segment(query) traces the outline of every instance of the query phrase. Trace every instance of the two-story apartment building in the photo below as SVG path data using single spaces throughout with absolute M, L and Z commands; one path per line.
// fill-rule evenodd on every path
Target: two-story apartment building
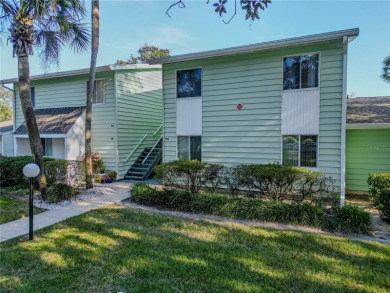
M 358 36 L 359 29 L 346 30 L 224 49 L 175 56 L 152 60 L 149 64 L 163 64 L 163 79 L 164 139 L 163 158 L 165 162 L 180 159 L 200 159 L 207 162 L 229 165 L 241 164 L 278 162 L 283 164 L 316 169 L 334 178 L 341 194 L 341 201 L 344 201 L 345 179 L 345 143 L 347 54 L 349 42 Z
M 118 178 L 123 178 L 130 167 L 145 148 L 153 146 L 160 138 L 162 134 L 162 103 L 161 80 L 161 66 L 139 65 L 114 65 L 98 67 L 96 75 L 95 90 L 93 101 L 92 132 L 92 151 L 101 153 L 106 169 L 118 172 Z M 89 68 L 71 71 L 46 74 L 31 77 L 31 84 L 32 100 L 44 149 L 44 155 L 50 157 L 71 160 L 80 160 L 84 154 L 85 136 L 85 108 Z M 19 98 L 17 79 L 1 80 L 2 84 L 13 83 L 15 92 L 14 115 L 14 156 L 31 155 L 26 127 Z

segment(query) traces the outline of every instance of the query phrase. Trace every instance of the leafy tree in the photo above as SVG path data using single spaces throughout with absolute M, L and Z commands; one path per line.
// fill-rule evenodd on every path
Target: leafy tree
M 383 60 L 383 72 L 381 76 L 382 79 L 387 82 L 390 83 L 390 55 Z
M 92 108 L 94 89 L 95 78 L 97 58 L 99 46 L 99 0 L 92 0 L 91 10 L 92 28 L 91 54 L 91 58 L 89 78 L 89 83 L 87 93 L 86 109 L 85 130 L 85 152 L 86 174 L 86 188 L 89 189 L 93 187 L 93 167 L 91 153 L 92 155 L 91 143 L 92 137 L 91 133 L 92 125 Z
M 153 59 L 160 58 L 169 57 L 170 55 L 170 49 L 163 49 L 156 46 L 150 45 L 149 45 L 145 43 L 145 44 L 138 49 L 138 56 L 133 56 L 135 55 L 131 54 L 129 59 L 125 61 L 126 60 L 117 60 L 115 64 L 117 65 L 128 64 L 144 64 L 148 63 L 148 61 Z
M 13 104 L 12 97 L 13 99 L 12 91 L 6 89 L 2 87 L 0 87 L 0 122 L 5 121 L 12 119 L 13 115 Z
M 265 8 L 268 8 L 268 4 L 271 3 L 271 0 L 239 0 L 242 11 L 243 10 L 246 12 L 245 19 L 249 19 L 253 21 L 256 19 L 260 19 L 259 13 L 259 9 L 261 10 L 265 10 Z M 227 14 L 226 4 L 228 3 L 228 0 L 217 0 L 219 1 L 213 4 L 215 8 L 215 12 L 219 14 L 219 16 L 223 17 L 223 14 Z M 166 14 L 171 17 L 169 13 L 170 9 L 176 6 L 180 8 L 185 8 L 185 3 L 181 0 L 174 3 L 167 9 Z M 223 20 L 224 23 L 227 24 L 236 16 L 237 12 L 237 2 L 238 0 L 234 0 L 234 12 L 230 18 L 227 21 Z M 206 3 L 209 4 L 210 0 Z
M 54 62 L 58 62 L 59 52 L 64 45 L 68 44 L 76 51 L 85 50 L 88 43 L 89 36 L 83 24 L 80 23 L 80 19 L 85 13 L 85 9 L 81 0 L 27 0 L 13 1 L 0 0 L 0 28 L 3 28 L 1 38 L 6 38 L 13 45 L 13 56 L 18 58 L 19 95 L 29 137 L 31 151 L 34 159 L 41 171 L 38 177 L 38 181 L 42 196 L 46 196 L 46 178 L 44 174 L 43 155 L 43 150 L 32 102 L 31 97 L 29 55 L 33 55 L 33 46 L 40 52 L 40 56 L 45 65 Z

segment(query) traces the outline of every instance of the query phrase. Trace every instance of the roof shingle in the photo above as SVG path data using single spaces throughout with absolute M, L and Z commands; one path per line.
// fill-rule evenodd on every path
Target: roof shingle
M 69 131 L 76 121 L 79 116 L 85 111 L 85 107 L 66 107 L 64 108 L 35 109 L 35 113 L 37 122 L 40 134 L 65 134 Z M 17 129 L 14 133 L 18 135 L 23 134 L 27 134 L 27 127 L 24 121 Z
M 390 96 L 384 96 L 382 97 L 374 97 L 356 98 L 352 98 L 347 100 L 347 124 L 360 123 L 390 123 Z

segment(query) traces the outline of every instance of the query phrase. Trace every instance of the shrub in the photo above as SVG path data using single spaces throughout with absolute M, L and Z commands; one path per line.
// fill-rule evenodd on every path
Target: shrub
M 54 184 L 48 188 L 47 193 L 47 201 L 50 202 L 58 202 L 64 200 L 68 200 L 75 196 L 77 194 L 76 193 L 75 189 L 71 186 L 64 183 L 56 183 Z
M 378 204 L 377 206 L 380 213 L 380 215 L 381 219 L 385 221 L 390 223 L 390 190 L 388 189 L 382 189 L 378 196 Z
M 256 164 L 248 165 L 242 165 L 240 175 L 239 181 L 242 186 L 251 192 L 256 192 L 261 195 L 266 195 L 275 200 L 280 200 L 284 199 L 286 195 L 291 194 L 293 189 L 293 185 L 299 178 L 299 169 L 294 167 L 284 166 L 276 163 L 274 164 L 260 165 Z
M 215 215 L 240 219 L 303 225 L 312 226 L 331 231 L 337 231 L 361 233 L 369 233 L 371 226 L 371 220 L 368 213 L 357 207 L 351 206 L 337 207 L 328 210 L 321 206 L 308 203 L 295 203 L 289 204 L 274 200 L 266 201 L 261 199 L 234 197 L 226 195 L 205 193 L 199 194 L 194 194 L 187 191 L 170 189 L 158 190 L 152 188 L 144 184 L 136 184 L 131 191 L 131 199 L 135 202 L 142 204 L 186 212 L 211 214 Z
M 324 197 L 333 200 L 332 205 L 336 204 L 337 201 L 335 196 L 336 194 L 334 191 L 334 179 L 326 176 L 320 172 L 303 168 L 296 168 L 299 173 L 298 180 L 294 184 L 294 188 L 293 201 L 302 201 L 307 199 L 315 203 L 320 203 Z
M 195 160 L 179 160 L 162 164 L 157 166 L 155 170 L 157 178 L 161 181 L 163 185 L 167 187 L 185 190 L 189 191 L 193 193 L 198 192 L 203 185 L 203 181 L 202 174 L 205 168 L 206 164 L 202 162 Z
M 323 223 L 323 227 L 325 230 L 346 232 L 349 233 L 362 233 L 366 234 L 370 232 L 372 227 L 372 223 L 371 219 L 370 214 L 357 206 L 349 205 L 343 206 L 336 206 L 331 209 L 329 209 L 327 214 L 324 219 Z
M 56 183 L 65 183 L 76 188 L 84 181 L 85 171 L 83 162 L 59 160 L 50 158 L 44 158 L 45 168 L 45 173 L 48 186 L 50 186 Z M 24 177 L 22 170 L 26 164 L 33 162 L 33 158 L 29 156 L 17 157 L 8 157 L 0 156 L 0 187 L 12 187 L 17 186 L 20 188 L 28 188 L 28 179 Z M 35 186 L 38 187 L 36 180 L 34 180 Z
M 101 154 L 97 152 L 92 152 L 91 155 L 92 165 L 93 173 L 97 174 L 104 173 L 105 169 Z M 85 155 L 82 156 L 82 161 L 85 162 Z
M 382 190 L 389 190 L 390 188 L 390 172 L 383 172 L 381 173 L 377 173 L 369 174 L 368 178 L 369 192 L 369 196 L 375 205 L 379 205 L 378 199 L 380 194 Z
M 28 156 L 18 157 L 6 157 L 0 155 L 0 187 L 11 187 L 18 186 L 21 188 L 28 188 L 28 180 L 23 174 L 23 168 L 26 164 L 34 162 L 33 161 L 32 157 Z

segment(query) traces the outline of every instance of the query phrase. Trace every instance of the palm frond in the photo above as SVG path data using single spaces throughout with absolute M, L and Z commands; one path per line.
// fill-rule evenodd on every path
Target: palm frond
M 64 43 L 63 38 L 62 40 L 61 35 L 58 31 L 42 30 L 36 30 L 34 36 L 34 44 L 40 48 L 40 57 L 45 64 L 53 63 L 58 61 L 60 51 Z

